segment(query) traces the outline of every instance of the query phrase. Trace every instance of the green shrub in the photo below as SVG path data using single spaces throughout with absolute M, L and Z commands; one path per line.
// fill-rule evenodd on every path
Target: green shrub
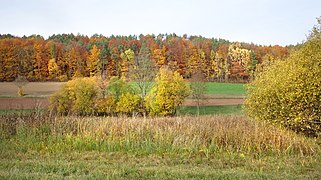
M 246 111 L 249 116 L 255 119 L 263 120 L 284 126 L 297 132 L 301 132 L 310 136 L 317 136 L 320 134 L 321 126 L 321 39 L 315 38 L 306 42 L 301 49 L 295 52 L 288 58 L 283 61 L 278 61 L 271 65 L 254 80 L 248 87 L 248 94 L 245 103 Z
M 137 112 L 139 111 L 139 107 L 141 100 L 140 96 L 134 93 L 134 91 L 130 85 L 130 84 L 126 82 L 123 78 L 120 78 L 115 76 L 110 79 L 110 80 L 107 87 L 107 92 L 108 96 L 112 97 L 114 105 L 111 105 L 111 99 L 107 102 L 103 103 L 105 107 L 106 107 L 113 111 L 109 113 L 113 114 L 117 113 L 129 115 L 132 113 Z
M 121 95 L 132 91 L 130 85 L 123 79 L 116 76 L 113 76 L 110 80 L 107 89 L 107 94 L 109 94 L 115 97 L 116 101 L 118 101 L 120 99 Z

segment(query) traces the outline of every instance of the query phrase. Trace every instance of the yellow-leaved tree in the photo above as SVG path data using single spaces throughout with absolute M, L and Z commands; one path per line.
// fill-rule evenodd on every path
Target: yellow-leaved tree
M 90 54 L 87 61 L 87 70 L 89 71 L 90 75 L 90 77 L 96 76 L 99 71 L 98 66 L 98 64 L 100 60 L 100 49 L 95 45 L 94 44 L 91 50 L 90 49 Z
M 49 78 L 52 79 L 56 78 L 59 70 L 59 68 L 56 62 L 56 60 L 57 59 L 53 58 L 49 60 L 48 65 Z
M 146 98 L 146 105 L 151 115 L 164 115 L 162 116 L 174 115 L 176 112 L 176 108 L 182 104 L 184 99 L 190 95 L 190 88 L 188 84 L 178 72 L 174 72 L 165 67 L 160 68 L 159 72 L 156 78 L 155 84 L 153 86 L 150 93 Z
M 132 64 L 135 57 L 135 54 L 133 50 L 129 49 L 125 51 L 120 55 L 120 56 L 122 60 L 121 65 L 121 77 L 123 78 L 127 78 L 127 75 L 129 70 L 129 66 Z

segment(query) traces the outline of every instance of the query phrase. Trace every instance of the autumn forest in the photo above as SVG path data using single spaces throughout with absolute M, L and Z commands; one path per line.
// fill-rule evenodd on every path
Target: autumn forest
M 18 75 L 26 77 L 28 81 L 66 81 L 78 77 L 87 77 L 99 75 L 106 78 L 114 76 L 123 77 L 127 78 L 133 64 L 139 64 L 143 59 L 147 59 L 156 68 L 166 66 L 182 75 L 186 79 L 192 78 L 195 73 L 201 73 L 203 81 L 236 82 L 245 82 L 249 81 L 255 77 L 256 73 L 261 71 L 274 60 L 287 57 L 290 51 L 291 47 L 273 46 L 265 46 L 247 43 L 232 42 L 223 39 L 207 38 L 200 36 L 178 36 L 175 34 L 169 34 L 129 36 L 113 36 L 106 37 L 102 35 L 94 35 L 90 37 L 83 35 L 63 34 L 53 35 L 46 39 L 39 35 L 34 35 L 27 37 L 18 37 L 8 34 L 4 34 L 0 36 L 0 81 L 13 81 Z

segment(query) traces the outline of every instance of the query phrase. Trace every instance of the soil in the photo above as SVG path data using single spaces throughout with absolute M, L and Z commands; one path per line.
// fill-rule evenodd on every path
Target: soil
M 49 99 L 47 98 L 0 98 L 0 109 L 29 109 L 44 108 L 48 107 L 49 103 Z
M 25 97 L 45 97 L 49 96 L 60 89 L 63 84 L 65 84 L 65 82 L 31 82 L 22 88 L 25 94 Z M 0 97 L 17 97 L 18 88 L 14 83 L 10 82 L 1 82 L 0 85 Z
M 25 96 L 23 97 L 19 97 L 17 96 L 18 88 L 13 82 L 1 82 L 0 85 L 0 109 L 26 109 L 43 108 L 48 107 L 49 103 L 49 96 L 60 89 L 63 84 L 66 84 L 63 82 L 31 82 L 24 86 L 23 89 Z
M 244 103 L 244 99 L 205 99 L 207 100 L 203 100 L 199 101 L 199 105 L 202 106 L 214 106 L 231 105 L 239 105 Z M 188 99 L 184 101 L 183 106 L 197 106 L 197 102 L 196 100 Z

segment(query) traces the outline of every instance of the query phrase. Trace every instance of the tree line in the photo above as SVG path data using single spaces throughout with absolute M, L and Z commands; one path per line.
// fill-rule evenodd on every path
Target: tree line
M 110 78 L 114 76 L 123 77 L 127 77 L 132 64 L 136 64 L 145 59 L 153 63 L 154 67 L 158 69 L 165 66 L 178 73 L 186 79 L 191 78 L 195 72 L 201 72 L 205 81 L 224 81 L 243 82 L 248 81 L 254 78 L 257 72 L 262 71 L 265 67 L 276 59 L 287 57 L 291 48 L 277 45 L 273 46 L 265 46 L 247 43 L 231 42 L 225 39 L 207 38 L 200 36 L 179 36 L 175 34 L 144 35 L 116 36 L 113 35 L 108 37 L 96 34 L 90 37 L 83 35 L 63 34 L 53 35 L 46 39 L 39 35 L 34 35 L 27 37 L 18 37 L 8 34 L 0 35 L 0 81 L 13 81 L 18 75 L 26 77 L 30 81 L 66 81 L 78 77 L 89 77 L 98 75 L 106 78 Z

